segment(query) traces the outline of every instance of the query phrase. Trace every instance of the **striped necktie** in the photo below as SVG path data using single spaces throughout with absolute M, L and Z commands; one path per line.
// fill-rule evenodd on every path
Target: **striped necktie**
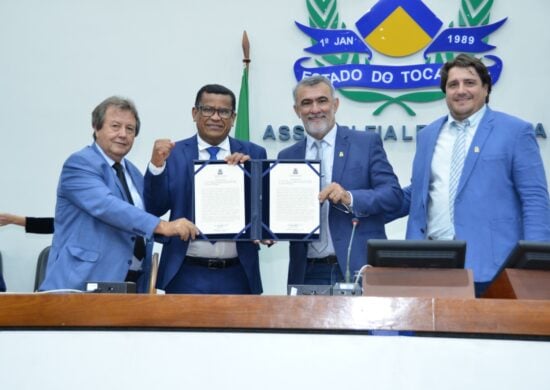
M 316 155 L 315 159 L 320 160 L 321 162 L 321 185 L 323 189 L 327 184 L 326 165 L 323 160 L 324 153 L 325 147 L 325 141 L 321 140 L 318 140 L 314 141 L 314 146 L 316 150 Z
M 328 216 L 329 212 L 329 201 L 324 201 L 321 207 L 321 218 L 320 223 L 321 225 L 319 241 L 312 242 L 311 244 L 313 249 L 320 253 L 321 253 L 327 248 L 329 239 L 328 232 L 328 226 L 329 220 Z M 327 185 L 327 179 L 325 163 L 323 159 L 325 144 L 324 140 L 317 140 L 313 142 L 316 149 L 316 159 L 321 161 L 321 190 Z
M 469 125 L 469 121 L 466 120 L 462 122 L 458 122 L 454 121 L 450 123 L 451 128 L 456 128 L 457 133 L 452 152 L 449 182 L 449 209 L 451 222 L 454 226 L 454 206 L 461 175 L 463 170 L 466 153 L 466 130 Z

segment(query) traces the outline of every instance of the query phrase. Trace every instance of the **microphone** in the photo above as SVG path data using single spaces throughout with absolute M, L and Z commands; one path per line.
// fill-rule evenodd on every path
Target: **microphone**
M 352 230 L 347 250 L 346 264 L 345 277 L 345 283 L 336 283 L 333 289 L 333 295 L 361 295 L 362 293 L 361 287 L 356 284 L 356 282 L 352 283 L 351 280 L 350 269 L 351 251 L 354 239 L 355 232 L 356 228 L 359 223 L 359 219 L 357 217 L 353 217 L 351 223 L 352 221 Z
M 352 232 L 351 232 L 349 244 L 347 250 L 346 264 L 345 277 L 345 283 L 350 283 L 351 278 L 350 275 L 350 263 L 351 251 L 355 233 L 356 228 L 359 223 L 359 219 L 357 217 L 353 217 L 352 220 Z

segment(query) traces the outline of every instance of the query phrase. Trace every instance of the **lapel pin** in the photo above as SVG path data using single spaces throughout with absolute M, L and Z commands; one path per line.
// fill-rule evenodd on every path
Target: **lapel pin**
M 339 155 L 340 159 L 342 157 L 344 157 L 344 153 L 341 151 L 340 150 Z
M 474 149 L 474 153 L 479 153 L 480 151 L 480 150 L 479 146 L 475 146 Z

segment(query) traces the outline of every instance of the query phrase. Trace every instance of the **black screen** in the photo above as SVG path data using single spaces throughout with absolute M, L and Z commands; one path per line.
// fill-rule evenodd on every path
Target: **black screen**
M 367 241 L 367 254 L 368 264 L 372 266 L 389 267 L 440 268 L 464 268 L 466 248 L 466 242 L 457 240 L 392 240 L 372 239 Z
M 504 268 L 532 269 L 545 270 L 550 270 L 550 242 L 544 242 L 526 241 L 520 240 L 508 257 L 504 264 Z

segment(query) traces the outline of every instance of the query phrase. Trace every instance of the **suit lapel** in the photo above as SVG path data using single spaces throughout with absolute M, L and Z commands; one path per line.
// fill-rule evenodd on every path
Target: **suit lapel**
M 122 186 L 122 184 L 118 178 L 112 166 L 109 165 L 109 164 L 103 155 L 99 150 L 99 146 L 94 143 L 92 146 L 92 150 L 99 156 L 100 166 L 105 174 L 105 178 L 107 185 L 115 194 L 118 193 L 118 195 L 122 200 L 129 201 L 126 198 L 125 191 Z
M 461 175 L 459 185 L 457 191 L 457 195 L 459 194 L 472 173 L 474 167 L 479 159 L 480 153 L 486 141 L 488 140 L 489 136 L 493 130 L 493 113 L 488 107 L 486 112 L 479 124 L 474 137 L 469 148 L 464 164 L 463 171 Z
M 193 183 L 194 171 L 194 166 L 193 161 L 199 159 L 197 135 L 194 136 L 183 141 L 181 152 L 185 156 L 183 156 L 181 161 L 187 161 L 191 163 L 186 164 L 188 168 L 187 171 L 188 178 L 190 183 Z
M 341 129 L 337 126 L 337 133 L 335 138 L 334 153 L 333 167 L 332 176 L 332 181 L 341 183 L 348 156 L 349 146 L 348 134 L 347 134 Z
M 304 138 L 304 139 L 296 144 L 296 147 L 297 153 L 294 157 L 293 155 L 292 158 L 303 159 L 305 159 L 306 155 L 307 138 Z
M 237 152 L 247 154 L 245 150 L 244 152 L 244 148 L 243 144 L 234 139 L 230 137 L 229 136 L 230 150 L 230 154 L 235 153 Z
M 183 141 L 183 151 L 186 156 L 189 156 L 188 159 L 195 160 L 199 159 L 198 158 L 198 146 L 197 137 L 196 135 Z
M 141 173 L 139 171 L 132 163 L 127 160 L 125 160 L 126 166 L 126 168 L 131 179 L 133 183 L 133 184 L 137 190 L 143 204 L 143 177 Z M 118 179 L 117 182 L 119 181 Z
M 284 152 L 284 158 L 282 159 L 305 159 L 306 155 L 306 151 L 307 139 L 305 136 L 303 139 L 290 146 L 287 150 L 286 148 Z
M 421 172 L 427 172 L 428 174 L 423 174 L 422 191 L 422 199 L 423 205 L 425 210 L 427 210 L 428 204 L 429 192 L 429 188 L 431 176 L 431 166 L 435 149 L 436 143 L 442 128 L 447 120 L 447 117 L 442 117 L 435 123 L 433 130 L 426 134 L 425 146 L 424 153 L 421 157 L 422 164 L 422 168 Z

